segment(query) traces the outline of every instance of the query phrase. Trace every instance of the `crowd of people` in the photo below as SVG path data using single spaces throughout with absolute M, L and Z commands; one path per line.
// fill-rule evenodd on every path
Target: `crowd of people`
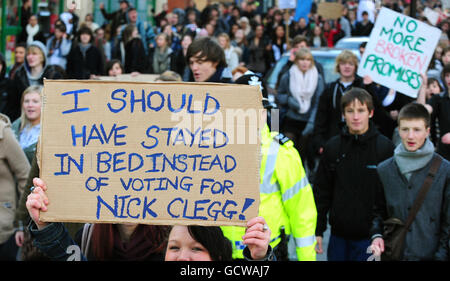
M 417 100 L 373 81 L 370 76 L 360 77 L 356 74 L 360 60 L 351 50 L 342 50 L 335 62 L 336 81 L 326 84 L 324 68 L 312 55 L 311 48 L 334 46 L 340 38 L 355 36 L 369 36 L 376 20 L 377 9 L 372 1 L 338 1 L 343 4 L 342 16 L 336 20 L 325 20 L 318 15 L 316 2 L 307 16 L 294 21 L 295 11 L 286 13 L 275 6 L 263 12 L 258 1 L 243 1 L 239 4 L 211 4 L 199 11 L 192 0 L 185 9 L 177 8 L 170 12 L 165 8 L 154 19 L 155 24 L 139 19 L 137 11 L 127 0 L 120 0 L 120 9 L 107 13 L 102 3 L 99 7 L 104 19 L 95 23 L 91 13 L 82 22 L 73 8 L 61 14 L 47 39 L 40 29 L 36 15 L 23 11 L 24 26 L 16 44 L 15 63 L 7 73 L 5 58 L 0 54 L 0 226 L 0 260 L 224 260 L 244 258 L 250 260 L 316 260 L 316 255 L 323 253 L 324 232 L 331 227 L 327 256 L 328 261 L 349 260 L 367 261 L 373 253 L 378 256 L 384 253 L 383 221 L 392 216 L 405 221 L 435 159 L 439 159 L 440 168 L 434 176 L 433 185 L 406 235 L 402 260 L 448 260 L 450 244 L 450 68 L 450 22 L 443 17 L 437 25 L 442 34 L 427 72 L 421 75 L 422 84 Z M 168 226 L 126 224 L 98 224 L 40 223 L 38 213 L 47 211 L 46 184 L 39 176 L 36 149 L 39 137 L 43 79 L 97 79 L 101 76 L 117 76 L 122 74 L 157 74 L 160 81 L 213 82 L 261 85 L 267 123 L 262 131 L 260 203 L 259 216 L 248 221 L 247 228 L 233 227 Z M 282 54 L 290 56 L 277 78 L 272 101 L 265 81 Z M 416 18 L 430 24 L 423 12 L 425 7 L 443 11 L 441 0 L 418 1 Z M 410 11 L 409 1 L 385 0 L 381 5 L 408 15 Z M 279 113 L 279 132 L 271 129 L 271 113 Z M 74 258 L 66 248 L 78 244 L 83 255 Z M 362 2 L 371 2 L 374 9 L 360 10 Z M 22 9 L 31 9 L 27 0 Z M 366 47 L 363 43 L 360 48 L 361 55 Z

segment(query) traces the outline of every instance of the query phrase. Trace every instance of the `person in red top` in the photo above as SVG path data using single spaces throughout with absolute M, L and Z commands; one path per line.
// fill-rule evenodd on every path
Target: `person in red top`
M 341 29 L 340 25 L 338 21 L 334 21 L 334 26 L 331 25 L 330 21 L 325 21 L 323 25 L 323 33 L 327 41 L 327 46 L 331 48 L 334 46 L 335 42 L 334 37 L 339 33 Z

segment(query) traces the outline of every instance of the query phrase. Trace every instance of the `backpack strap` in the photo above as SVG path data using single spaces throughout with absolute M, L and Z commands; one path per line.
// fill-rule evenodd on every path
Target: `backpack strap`
M 91 238 L 94 226 L 93 224 L 87 223 L 86 223 L 83 228 L 81 244 L 81 253 L 86 257 L 87 257 L 89 249 L 90 243 Z
M 426 195 L 432 184 L 435 176 L 437 172 L 438 171 L 442 161 L 442 158 L 435 153 L 433 157 L 431 166 L 427 176 L 414 202 L 405 224 L 405 230 L 408 230 L 410 226 L 414 220 L 422 204 L 425 199 Z

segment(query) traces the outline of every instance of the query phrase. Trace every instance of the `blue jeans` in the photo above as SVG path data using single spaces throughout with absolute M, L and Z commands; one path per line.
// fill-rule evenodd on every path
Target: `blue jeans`
M 370 240 L 351 240 L 342 238 L 334 235 L 330 235 L 329 243 L 328 247 L 327 254 L 328 261 L 367 261 L 371 254 L 366 253 L 369 246 L 371 245 Z

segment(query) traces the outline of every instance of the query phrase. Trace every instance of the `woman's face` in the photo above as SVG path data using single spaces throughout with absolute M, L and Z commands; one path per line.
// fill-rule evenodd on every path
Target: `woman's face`
M 235 33 L 234 36 L 235 34 L 235 41 L 239 43 L 244 39 L 244 31 L 242 29 L 238 29 Z
M 31 122 L 34 123 L 38 123 L 40 122 L 41 110 L 41 98 L 39 93 L 35 92 L 30 92 L 24 96 L 24 98 L 22 106 L 25 113 L 25 117 Z
M 15 62 L 18 63 L 23 63 L 25 58 L 25 54 L 26 52 L 25 48 L 21 47 L 16 47 L 15 52 Z
M 120 63 L 115 63 L 112 67 L 108 72 L 109 77 L 110 76 L 114 76 L 115 78 L 115 76 L 123 74 L 122 73 L 122 69 L 119 64 Z
M 214 32 L 215 32 L 215 28 L 213 24 L 211 22 L 205 25 L 205 29 L 207 30 L 208 34 L 208 36 L 213 36 Z
M 314 28 L 314 35 L 316 36 L 320 36 L 322 31 L 321 27 L 316 25 Z
M 174 226 L 171 231 L 169 235 L 168 243 L 165 258 L 166 261 L 212 261 L 212 260 L 208 251 L 204 246 L 192 238 L 192 237 L 189 233 L 187 226 Z
M 283 27 L 279 26 L 278 26 L 276 30 L 276 37 L 279 38 L 283 38 L 285 34 Z
M 103 39 L 104 37 L 104 30 L 102 29 L 98 29 L 96 32 L 96 37 L 99 39 Z
M 298 60 L 296 60 L 296 64 L 300 70 L 300 71 L 305 72 L 306 72 L 311 68 L 312 64 L 311 60 L 307 58 L 302 58 Z
M 36 67 L 40 65 L 43 65 L 44 59 L 43 54 L 39 51 L 34 49 L 30 49 L 27 54 L 26 57 L 28 65 L 32 68 Z
M 88 44 L 90 42 L 91 36 L 89 34 L 85 33 L 84 33 L 80 35 L 80 40 L 82 44 Z
M 444 80 L 445 84 L 447 87 L 447 89 L 450 89 L 450 73 L 446 73 L 444 76 Z
M 56 30 L 55 28 L 54 34 L 57 39 L 61 39 L 63 36 L 63 32 L 57 28 Z
M 431 83 L 428 88 L 429 88 L 430 94 L 439 94 L 441 92 L 440 89 L 440 88 L 437 81 L 435 81 Z
M 196 21 L 196 14 L 194 13 L 189 13 L 188 16 L 188 22 L 191 23 L 195 23 Z
M 192 38 L 189 36 L 184 36 L 182 42 L 181 40 L 181 45 L 183 49 L 187 50 L 188 48 L 192 42 Z
M 228 41 L 225 37 L 221 36 L 218 38 L 218 42 L 220 46 L 224 49 L 227 49 L 228 45 Z
M 159 48 L 162 48 L 166 46 L 167 45 L 166 40 L 164 36 L 158 36 L 156 40 L 156 43 Z
M 230 34 L 235 34 L 238 29 L 240 28 L 239 25 L 235 24 L 234 23 L 231 27 L 231 30 Z
M 277 12 L 274 16 L 274 21 L 276 22 L 280 22 L 282 19 L 282 14 L 278 13 Z
M 256 27 L 255 32 L 255 36 L 259 38 L 261 38 L 263 34 L 264 29 L 263 28 L 263 27 L 259 25 L 259 26 Z
M 37 25 L 38 24 L 38 20 L 36 16 L 31 16 L 29 19 L 29 24 L 33 27 Z

